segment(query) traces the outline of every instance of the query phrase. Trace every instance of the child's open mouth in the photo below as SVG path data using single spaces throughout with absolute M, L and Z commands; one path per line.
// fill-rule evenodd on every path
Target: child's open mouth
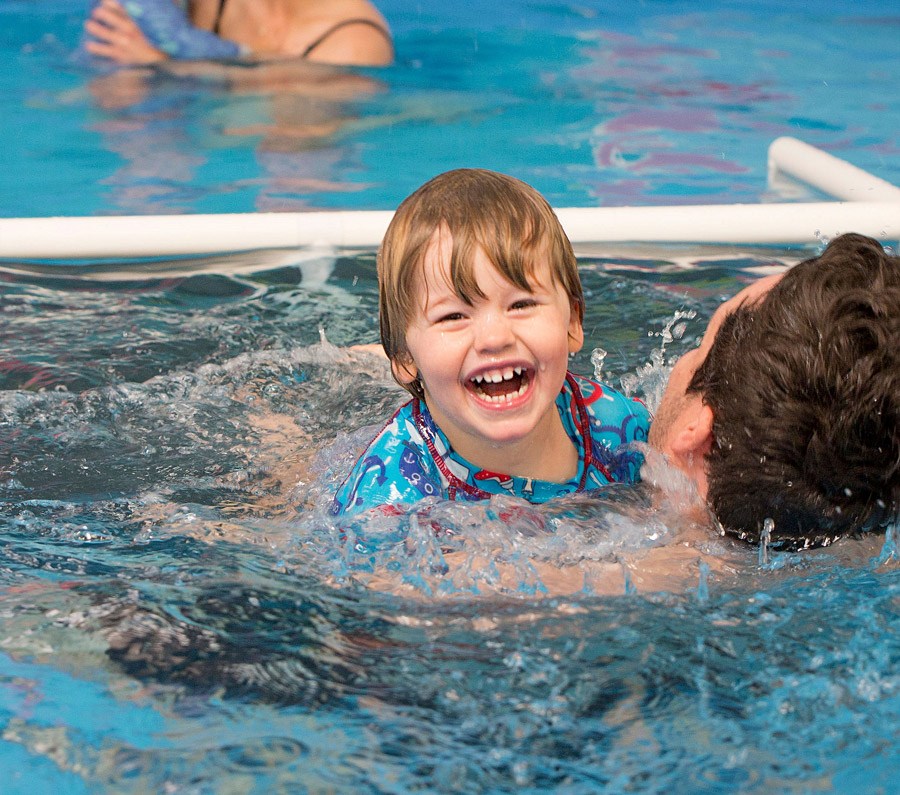
M 467 387 L 481 400 L 502 405 L 511 402 L 526 392 L 530 382 L 530 372 L 527 368 L 519 367 L 510 367 L 499 370 L 494 370 L 479 374 L 468 380 Z

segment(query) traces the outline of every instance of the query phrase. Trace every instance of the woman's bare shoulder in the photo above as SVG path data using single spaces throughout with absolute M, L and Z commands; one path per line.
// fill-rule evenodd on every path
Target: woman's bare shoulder
M 293 3 L 293 17 L 285 32 L 283 47 L 285 54 L 302 56 L 313 62 L 350 65 L 387 65 L 393 61 L 394 53 L 389 26 L 375 6 L 365 0 L 333 0 L 328 3 Z

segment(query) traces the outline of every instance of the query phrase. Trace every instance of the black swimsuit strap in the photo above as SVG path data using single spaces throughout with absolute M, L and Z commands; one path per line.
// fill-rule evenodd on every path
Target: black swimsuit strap
M 304 51 L 300 57 L 306 58 L 311 52 L 333 34 L 342 28 L 350 25 L 359 24 L 367 25 L 374 28 L 382 34 L 388 42 L 392 44 L 392 39 L 390 33 L 380 24 L 374 20 L 363 18 L 354 18 L 341 21 L 332 26 L 310 44 Z
M 220 31 L 220 25 L 222 17 L 227 0 L 219 0 L 219 3 L 217 11 L 213 28 L 213 32 L 218 35 Z

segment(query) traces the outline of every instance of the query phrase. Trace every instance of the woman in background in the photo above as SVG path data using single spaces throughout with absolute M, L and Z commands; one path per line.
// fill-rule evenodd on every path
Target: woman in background
M 299 58 L 318 63 L 367 66 L 387 65 L 392 62 L 394 54 L 391 34 L 384 18 L 368 0 L 189 0 L 144 0 L 99 0 L 85 24 L 89 37 L 84 48 L 91 54 L 125 65 L 147 65 L 171 59 L 201 60 L 248 56 L 260 59 Z

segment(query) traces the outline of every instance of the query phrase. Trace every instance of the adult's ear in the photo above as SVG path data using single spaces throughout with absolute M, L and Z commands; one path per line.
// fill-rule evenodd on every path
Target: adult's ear
M 712 441 L 712 433 L 713 413 L 711 408 L 702 402 L 700 396 L 690 398 L 683 410 L 670 439 L 670 445 L 673 455 L 689 455 L 701 452 L 705 454 L 710 448 Z
M 706 462 L 705 458 L 711 448 L 713 440 L 713 421 L 714 417 L 712 409 L 704 403 L 699 395 L 693 395 L 687 401 L 680 415 L 674 424 L 668 440 L 670 462 L 689 475 L 696 482 L 698 494 L 705 500 L 707 490 Z

